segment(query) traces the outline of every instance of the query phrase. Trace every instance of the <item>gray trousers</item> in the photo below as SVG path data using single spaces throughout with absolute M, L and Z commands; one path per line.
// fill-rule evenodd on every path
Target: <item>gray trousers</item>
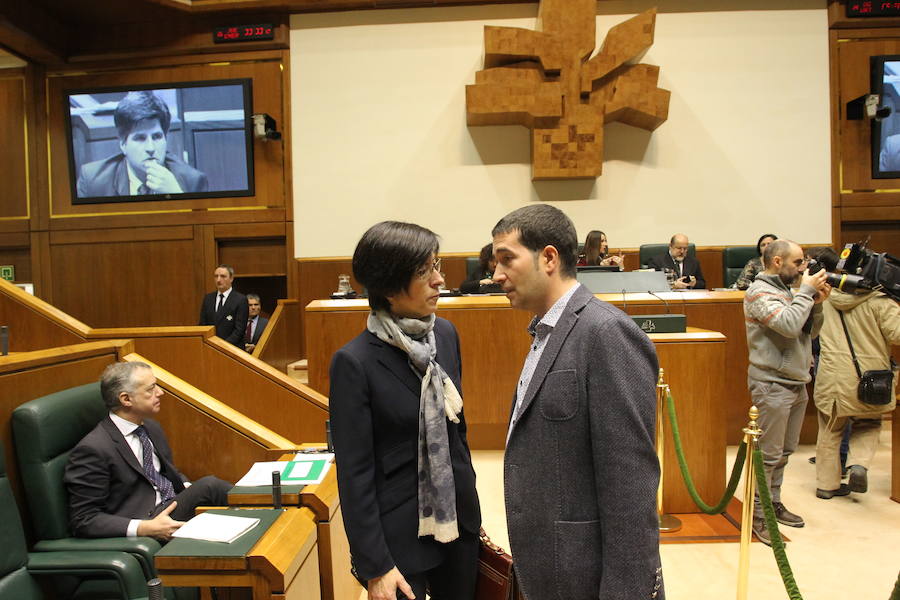
M 758 425 L 763 432 L 758 441 L 759 448 L 762 454 L 767 483 L 770 490 L 773 502 L 781 502 L 781 489 L 784 471 L 790 455 L 794 452 L 798 444 L 806 406 L 809 399 L 805 384 L 791 385 L 761 381 L 748 376 L 748 385 L 753 403 L 759 410 Z M 754 514 L 757 518 L 764 516 L 757 492 Z

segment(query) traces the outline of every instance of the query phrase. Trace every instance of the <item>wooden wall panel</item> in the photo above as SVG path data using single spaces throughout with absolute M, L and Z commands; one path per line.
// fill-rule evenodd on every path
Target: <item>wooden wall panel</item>
M 226 426 L 215 417 L 205 413 L 179 398 L 176 394 L 168 390 L 162 399 L 162 407 L 157 419 L 163 427 L 170 443 L 178 468 L 192 480 L 208 475 L 213 475 L 234 483 L 244 475 L 252 463 L 269 460 L 267 449 L 239 432 Z
M 69 239 L 56 243 L 51 235 L 51 259 L 53 267 L 53 298 L 56 306 L 95 327 L 157 326 L 197 324 L 200 302 L 196 295 L 195 272 L 192 263 L 193 244 L 191 239 L 161 239 L 141 241 L 106 240 L 108 232 L 80 232 L 81 243 Z M 139 233 L 158 233 L 145 230 L 128 231 L 139 240 Z
M 279 300 L 277 309 L 270 318 L 266 328 L 253 353 L 254 356 L 281 372 L 286 372 L 287 365 L 301 358 L 302 337 L 300 331 L 302 310 L 297 300 Z
M 872 158 L 871 147 L 872 123 L 868 120 L 846 120 L 846 103 L 872 91 L 870 79 L 870 56 L 900 54 L 900 23 L 895 19 L 864 19 L 852 20 L 845 18 L 845 0 L 830 0 L 829 5 L 831 78 L 832 178 L 832 221 L 833 241 L 837 246 L 871 237 L 870 249 L 897 255 L 900 250 L 900 179 L 873 179 L 871 175 Z
M 203 64 L 171 64 L 176 61 L 159 61 L 145 60 L 116 65 L 117 70 L 108 70 L 80 76 L 52 76 L 48 78 L 47 89 L 50 164 L 51 170 L 50 194 L 52 215 L 97 214 L 117 214 L 153 211 L 171 211 L 215 207 L 275 207 L 284 208 L 286 195 L 284 187 L 284 146 L 289 142 L 253 142 L 256 195 L 252 197 L 77 205 L 72 205 L 66 140 L 63 92 L 68 89 L 98 86 L 120 86 L 202 80 L 249 78 L 253 81 L 253 112 L 268 113 L 279 123 L 283 122 L 283 93 L 287 75 L 281 69 L 281 51 L 255 54 L 211 56 Z M 234 222 L 239 220 L 233 215 L 226 215 L 224 220 Z M 210 62 L 217 59 L 222 62 Z
M 0 76 L 0 151 L 0 162 L 3 166 L 3 189 L 0 195 L 0 219 L 18 218 L 27 219 L 28 213 L 28 193 L 27 166 L 28 148 L 26 144 L 25 78 L 23 74 L 16 74 L 12 76 Z

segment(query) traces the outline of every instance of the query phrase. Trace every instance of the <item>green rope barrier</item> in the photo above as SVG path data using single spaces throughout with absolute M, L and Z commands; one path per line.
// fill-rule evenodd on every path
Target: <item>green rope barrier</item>
M 892 593 L 889 600 L 900 600 L 900 573 L 898 573 L 898 578 L 896 582 Z
M 667 407 L 667 412 L 673 436 L 675 450 L 680 470 L 688 491 L 692 499 L 702 512 L 712 515 L 723 513 L 735 492 L 741 476 L 741 472 L 746 456 L 746 444 L 743 440 L 739 447 L 733 469 L 725 492 L 721 500 L 714 506 L 707 505 L 702 499 L 697 491 L 687 465 L 680 436 L 679 428 L 672 395 L 667 391 L 666 403 Z
M 757 483 L 759 497 L 763 508 L 766 524 L 770 537 L 772 550 L 786 591 L 790 600 L 803 600 L 795 580 L 786 554 L 783 540 L 778 529 L 770 492 L 768 488 L 764 470 L 762 454 L 759 449 L 754 449 L 752 457 Z

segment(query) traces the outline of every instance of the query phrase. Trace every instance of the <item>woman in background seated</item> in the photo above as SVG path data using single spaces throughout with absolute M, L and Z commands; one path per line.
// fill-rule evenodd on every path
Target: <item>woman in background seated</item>
M 330 370 L 330 413 L 340 497 L 355 575 L 367 587 L 369 600 L 424 599 L 426 587 L 434 600 L 472 600 L 478 571 L 480 512 L 463 411 L 459 338 L 453 324 L 435 316 L 441 285 L 438 237 L 431 231 L 415 224 L 387 221 L 371 227 L 359 241 L 352 259 L 353 276 L 367 289 L 370 308 L 366 329 L 334 354 Z
M 469 274 L 468 279 L 461 284 L 459 289 L 461 293 L 483 293 L 502 292 L 502 287 L 498 284 L 494 283 L 492 279 L 496 265 L 491 242 L 481 249 L 479 257 L 479 268 L 475 271 Z
M 766 247 L 773 241 L 778 239 L 776 235 L 768 233 L 762 235 L 757 242 L 757 257 L 751 258 L 746 264 L 743 270 L 734 284 L 735 288 L 741 290 L 746 290 L 754 280 L 757 274 L 765 270 L 762 261 L 762 255 Z
M 597 230 L 593 230 L 588 233 L 586 238 L 582 254 L 579 258 L 578 266 L 616 266 L 622 271 L 624 262 L 624 257 L 621 253 L 617 255 L 608 255 L 608 245 L 607 238 L 604 232 Z

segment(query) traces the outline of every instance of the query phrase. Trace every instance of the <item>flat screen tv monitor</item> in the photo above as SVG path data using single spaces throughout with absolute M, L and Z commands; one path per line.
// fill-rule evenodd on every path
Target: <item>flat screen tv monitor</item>
M 85 204 L 250 196 L 254 194 L 251 79 L 234 79 L 68 90 L 64 91 L 72 200 L 73 204 Z
M 881 107 L 891 107 L 891 114 L 883 120 L 872 119 L 872 178 L 877 179 L 900 178 L 900 55 L 871 56 L 871 76 L 872 92 L 881 96 Z

